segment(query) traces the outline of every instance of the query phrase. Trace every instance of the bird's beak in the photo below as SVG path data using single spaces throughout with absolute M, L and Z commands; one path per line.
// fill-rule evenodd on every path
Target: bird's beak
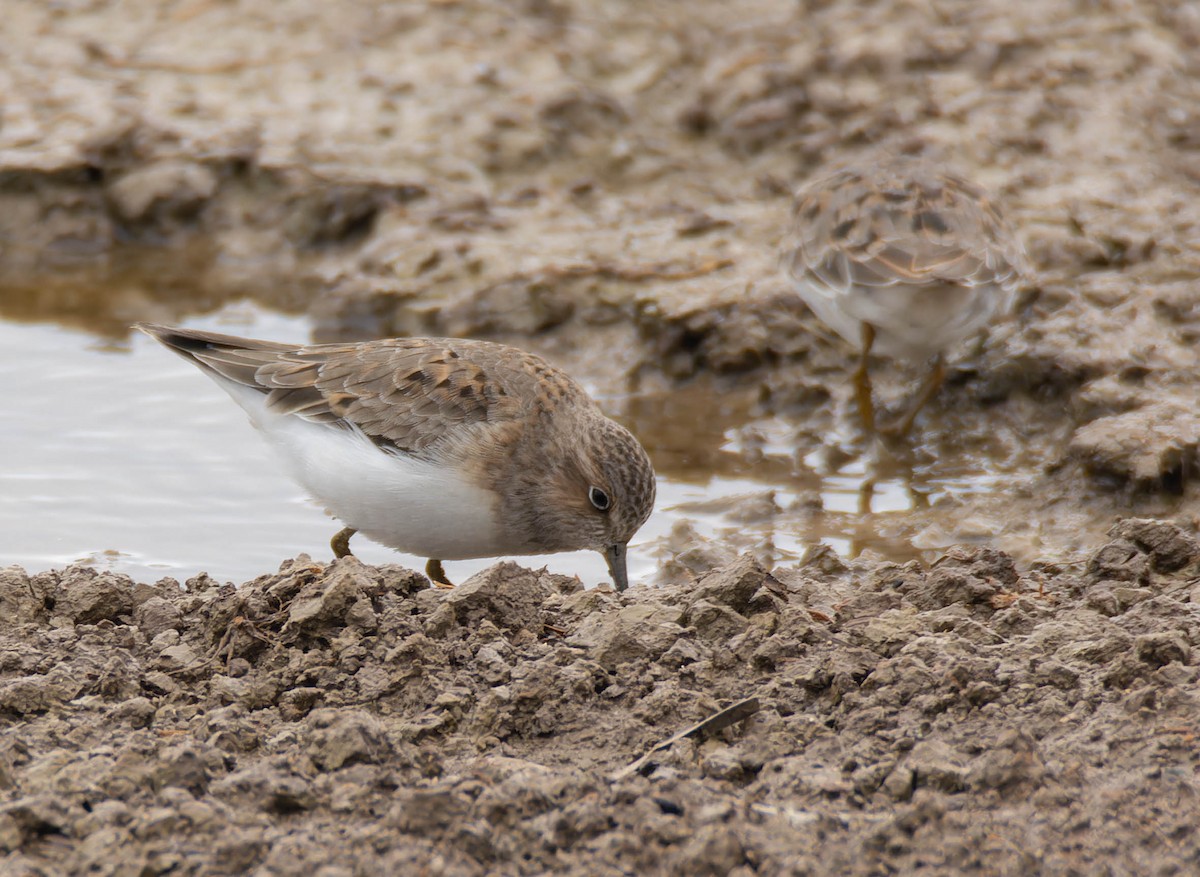
M 628 586 L 626 555 L 627 546 L 623 542 L 605 547 L 603 553 L 607 561 L 611 576 L 618 592 L 626 590 Z

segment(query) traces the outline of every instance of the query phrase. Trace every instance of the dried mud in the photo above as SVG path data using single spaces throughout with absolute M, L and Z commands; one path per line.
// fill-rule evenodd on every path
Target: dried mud
M 583 874 L 1190 873 L 1198 867 L 1196 486 L 1200 244 L 1200 13 L 1175 2 L 718 3 L 334 4 L 97 3 L 6 6 L 0 135 L 0 318 L 71 321 L 119 338 L 134 319 L 173 320 L 243 297 L 314 316 L 320 339 L 431 332 L 505 339 L 546 353 L 610 397 L 639 432 L 668 435 L 683 467 L 732 465 L 801 480 L 809 463 L 864 454 L 849 413 L 850 354 L 792 296 L 775 268 L 792 186 L 820 167 L 883 148 L 926 151 L 997 193 L 1037 269 L 1013 319 L 956 354 L 949 384 L 920 422 L 912 448 L 888 451 L 896 468 L 987 465 L 998 489 L 952 501 L 924 532 L 900 534 L 919 550 L 957 546 L 931 565 L 841 560 L 819 549 L 797 565 L 777 567 L 767 546 L 673 534 L 655 589 L 581 591 L 576 581 L 502 564 L 445 594 L 407 570 L 297 561 L 236 588 L 203 578 L 151 585 L 85 569 L 0 572 L 0 869 L 6 874 Z M 731 726 L 682 738 L 629 769 L 658 743 L 750 697 L 759 709 Z M 897 404 L 915 370 L 879 364 L 884 404 Z M 783 424 L 785 455 L 765 453 L 755 423 Z M 744 515 L 804 516 L 764 493 Z M 106 277 L 104 297 L 81 301 L 78 277 Z M 126 276 L 132 252 L 167 283 Z
M 1118 525 L 1082 568 L 1018 571 L 1010 557 L 990 549 L 952 552 L 931 568 L 839 559 L 819 551 L 798 567 L 767 570 L 746 555 L 684 586 L 585 591 L 577 580 L 501 563 L 447 592 L 398 567 L 372 568 L 350 557 L 325 566 L 302 557 L 237 588 L 202 578 L 149 585 L 79 567 L 30 576 L 13 568 L 0 574 L 0 714 L 9 726 L 0 745 L 0 842 L 6 874 L 571 874 L 1190 873 L 1200 858 L 1195 650 L 1200 646 L 1200 549 L 1194 537 L 1167 523 L 1131 519 Z M 721 709 L 750 698 L 740 721 L 654 748 Z
M 744 417 L 783 417 L 794 477 L 811 476 L 806 461 L 862 453 L 849 410 L 850 355 L 791 295 L 775 266 L 792 187 L 820 168 L 884 149 L 923 151 L 992 189 L 1019 230 L 1036 270 L 1016 316 L 981 343 L 956 352 L 950 383 L 894 466 L 984 468 L 1013 488 L 1005 496 L 977 495 L 900 535 L 924 551 L 972 540 L 997 545 L 1026 560 L 1086 549 L 1119 515 L 1194 515 L 1198 440 L 1195 281 L 1200 269 L 1197 58 L 1200 18 L 1189 4 L 1037 2 L 847 4 L 772 0 L 665 7 L 626 3 L 438 3 L 428 8 L 302 2 L 248 8 L 197 0 L 169 10 L 156 3 L 16 4 L 8 12 L 8 66 L 0 77 L 9 99 L 0 133 L 1 316 L 79 321 L 123 337 L 134 319 L 172 320 L 243 297 L 315 315 L 318 339 L 425 333 L 491 337 L 538 349 L 607 394 L 656 413 L 680 387 L 711 378 L 719 395 L 739 394 Z M 45 269 L 110 273 L 104 298 L 81 306 L 74 278 L 63 288 Z M 881 396 L 894 407 L 911 388 L 915 367 L 879 368 Z M 151 256 L 151 283 L 123 276 L 120 254 L 131 246 Z M 715 460 L 725 429 L 699 433 L 689 453 Z M 641 433 L 673 429 L 652 415 L 635 423 Z M 725 417 L 710 399 L 687 418 Z

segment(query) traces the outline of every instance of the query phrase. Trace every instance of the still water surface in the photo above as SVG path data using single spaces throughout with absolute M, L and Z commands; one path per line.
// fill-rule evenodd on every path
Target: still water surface
M 0 566 L 16 563 L 34 572 L 84 560 L 149 581 L 168 575 L 183 580 L 203 570 L 220 580 L 245 581 L 302 552 L 326 559 L 329 538 L 340 527 L 289 480 L 239 408 L 196 369 L 139 333 L 122 331 L 134 319 L 163 319 L 151 296 L 130 296 L 127 278 L 120 312 L 100 307 L 93 325 L 87 308 L 73 306 L 69 315 L 49 307 L 36 292 L 0 290 L 0 400 L 4 411 L 0 439 Z M 702 387 L 691 403 L 686 391 L 671 400 L 602 399 L 604 407 L 631 426 L 647 446 L 660 473 L 657 511 L 629 548 L 630 581 L 651 581 L 660 562 L 681 544 L 680 528 L 742 548 L 769 547 L 775 563 L 799 558 L 807 546 L 823 540 L 844 555 L 867 549 L 903 561 L 935 546 L 914 543 L 937 500 L 989 489 L 997 475 L 973 472 L 868 474 L 869 465 L 852 458 L 834 469 L 815 459 L 799 459 L 789 440 L 793 426 L 773 420 L 745 424 L 732 415 L 712 417 L 712 399 Z M 310 321 L 235 299 L 206 316 L 181 319 L 184 325 L 278 340 L 305 342 L 311 338 Z M 595 584 L 608 578 L 602 557 L 580 551 L 532 561 Z M 401 555 L 359 537 L 353 548 L 365 561 L 423 567 L 423 559 Z M 495 562 L 487 559 L 448 563 L 448 574 L 456 581 Z M 680 429 L 680 422 L 703 424 L 695 430 Z

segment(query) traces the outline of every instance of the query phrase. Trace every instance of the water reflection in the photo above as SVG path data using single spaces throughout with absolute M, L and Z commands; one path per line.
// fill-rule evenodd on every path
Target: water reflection
M 239 334 L 300 342 L 309 339 L 312 326 L 306 318 L 278 312 L 304 303 L 303 291 L 283 283 L 269 284 L 268 309 L 243 299 L 255 269 L 224 265 L 199 246 L 185 251 L 120 251 L 110 260 L 31 281 L 0 283 L 0 342 L 8 354 L 0 363 L 0 396 L 8 413 L 0 442 L 0 563 L 16 563 L 37 570 L 83 559 L 145 578 L 186 577 L 205 569 L 221 580 L 243 581 L 302 551 L 325 558 L 335 525 L 290 483 L 237 407 L 216 387 L 128 327 L 139 319 L 163 320 Z M 990 488 L 1000 476 L 976 455 L 944 448 L 898 456 L 881 448 L 856 448 L 856 436 L 828 436 L 817 449 L 796 423 L 760 410 L 756 386 L 720 387 L 703 378 L 679 389 L 603 401 L 606 408 L 640 435 L 660 475 L 659 506 L 629 552 L 631 580 L 651 580 L 664 560 L 712 537 L 727 551 L 751 550 L 776 563 L 796 560 L 813 544 L 824 542 L 847 556 L 867 551 L 904 561 L 969 536 L 954 518 L 960 500 Z M 596 583 L 607 578 L 602 558 L 590 551 L 533 561 Z M 369 562 L 420 563 L 363 540 L 354 547 Z M 449 574 L 461 579 L 491 560 L 450 563 Z
M 306 285 L 279 274 L 277 264 L 255 260 L 239 261 L 217 253 L 209 242 L 199 241 L 175 248 L 125 246 L 48 271 L 34 272 L 0 269 L 0 319 L 19 323 L 46 322 L 119 342 L 129 337 L 131 323 L 143 320 L 176 323 L 191 315 L 209 314 L 232 303 L 249 298 L 273 310 L 299 315 L 312 294 Z

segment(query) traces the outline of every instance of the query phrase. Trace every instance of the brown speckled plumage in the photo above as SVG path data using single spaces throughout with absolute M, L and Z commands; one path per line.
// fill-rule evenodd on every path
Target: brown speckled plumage
M 796 195 L 793 213 L 793 233 L 787 252 L 789 274 L 798 282 L 816 282 L 837 291 L 852 285 L 879 288 L 913 285 L 934 287 L 944 285 L 986 289 L 1003 298 L 1019 278 L 1024 255 L 997 207 L 982 189 L 961 178 L 938 171 L 916 161 L 900 161 L 865 169 L 844 169 L 805 186 Z
M 794 198 L 791 232 L 784 245 L 783 263 L 798 292 L 819 318 L 857 348 L 913 360 L 938 355 L 1009 310 L 1026 265 L 1023 250 L 992 199 L 980 187 L 914 159 L 891 159 L 866 167 L 846 168 L 803 185 Z
M 577 382 L 539 357 L 505 345 L 464 339 L 406 338 L 339 344 L 300 346 L 143 324 L 140 328 L 229 387 L 249 388 L 264 410 L 279 418 L 296 418 L 366 437 L 385 454 L 442 469 L 478 488 L 494 508 L 494 529 L 480 554 L 464 547 L 458 557 L 486 556 L 493 542 L 505 555 L 623 547 L 650 514 L 655 494 L 653 470 L 645 451 L 629 432 L 605 416 Z M 421 553 L 403 542 L 404 528 L 389 520 L 391 538 L 376 536 L 383 528 L 339 514 L 349 526 L 403 550 Z M 611 500 L 611 507 L 599 511 L 588 497 L 592 487 L 600 488 Z M 316 495 L 335 510 L 335 501 Z M 404 514 L 401 496 L 395 515 Z
M 172 337 L 200 364 L 240 384 L 263 391 L 272 410 L 330 424 L 353 425 L 375 441 L 409 453 L 432 452 L 466 426 L 519 420 L 563 404 L 594 405 L 577 383 L 535 355 L 499 344 L 461 339 L 407 338 L 340 344 L 300 346 L 174 329 Z

